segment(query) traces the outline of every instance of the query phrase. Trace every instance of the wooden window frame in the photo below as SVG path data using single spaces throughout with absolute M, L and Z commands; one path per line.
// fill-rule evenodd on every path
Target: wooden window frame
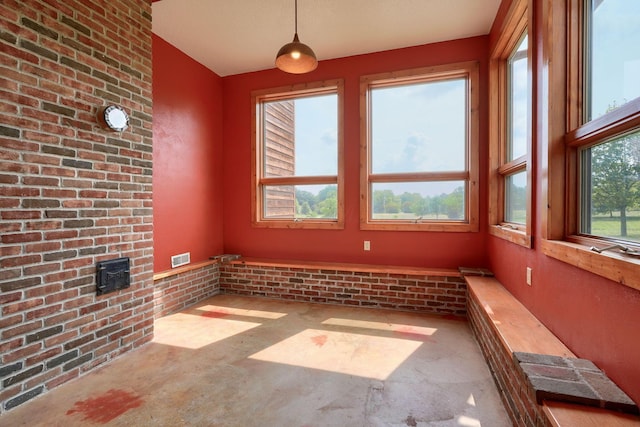
M 490 95 L 489 106 L 490 112 L 489 163 L 490 167 L 489 184 L 489 234 L 527 248 L 532 248 L 533 198 L 533 175 L 534 168 L 532 157 L 534 151 L 533 136 L 533 120 L 534 94 L 532 72 L 534 41 L 528 0 L 515 0 L 510 7 L 491 55 L 490 64 Z M 528 62 L 528 74 L 531 102 L 528 114 L 527 145 L 527 153 L 519 158 L 508 161 L 507 151 L 508 139 L 508 98 L 509 94 L 508 73 L 508 62 L 513 50 L 526 34 L 528 38 L 527 58 Z M 527 218 L 525 224 L 521 224 L 505 221 L 505 213 L 506 181 L 507 177 L 526 170 L 527 189 L 526 198 Z
M 612 251 L 597 253 L 591 250 L 591 246 L 605 246 L 611 243 L 611 239 L 587 237 L 579 235 L 579 198 L 579 149 L 630 131 L 640 129 L 640 98 L 635 99 L 618 109 L 585 123 L 583 117 L 583 95 L 584 68 L 583 64 L 584 0 L 570 0 L 566 2 L 553 2 L 553 6 L 544 3 L 541 7 L 543 27 L 539 28 L 545 49 L 539 69 L 545 71 L 540 79 L 548 83 L 539 93 L 542 102 L 539 108 L 547 118 L 542 124 L 544 128 L 542 166 L 543 183 L 541 200 L 548 209 L 542 220 L 542 250 L 546 255 L 627 286 L 640 290 L 640 259 Z M 639 245 L 629 244 L 632 248 L 637 249 Z
M 344 81 L 339 79 L 307 83 L 255 91 L 251 93 L 252 98 L 251 187 L 251 213 L 253 226 L 263 228 L 316 229 L 344 229 L 344 180 L 343 117 Z M 263 177 L 263 146 L 262 142 L 263 128 L 261 106 L 266 102 L 293 99 L 306 96 L 324 94 L 337 94 L 337 175 L 317 176 Z M 268 185 L 328 185 L 335 184 L 337 188 L 337 218 L 265 218 L 263 206 L 263 186 Z
M 479 143 L 479 120 L 478 116 L 479 102 L 479 64 L 475 61 L 471 61 L 444 65 L 363 76 L 360 80 L 360 112 L 361 116 L 360 173 L 360 230 L 426 231 L 449 232 L 477 232 L 479 228 L 478 216 L 479 212 L 479 161 L 478 157 Z M 466 120 L 467 145 L 466 150 L 466 172 L 436 172 L 373 174 L 371 170 L 371 94 L 371 88 L 399 86 L 407 84 L 443 80 L 453 78 L 465 78 L 467 83 L 467 98 L 468 108 Z M 465 219 L 457 221 L 411 220 L 375 220 L 371 218 L 371 184 L 378 182 L 409 182 L 438 181 L 440 180 L 458 180 L 465 181 Z

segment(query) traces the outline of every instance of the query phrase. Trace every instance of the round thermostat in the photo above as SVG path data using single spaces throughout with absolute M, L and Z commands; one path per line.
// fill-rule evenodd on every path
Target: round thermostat
M 104 109 L 104 120 L 109 128 L 115 131 L 121 132 L 127 129 L 129 123 L 129 119 L 128 115 L 125 110 L 121 107 L 116 105 L 111 105 Z

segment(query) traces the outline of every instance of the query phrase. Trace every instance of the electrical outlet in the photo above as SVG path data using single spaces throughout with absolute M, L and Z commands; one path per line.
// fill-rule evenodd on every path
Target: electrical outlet
M 364 251 L 370 251 L 371 249 L 370 241 L 365 240 L 364 243 Z
M 527 285 L 532 286 L 532 269 L 529 267 L 527 267 L 526 270 L 526 281 Z

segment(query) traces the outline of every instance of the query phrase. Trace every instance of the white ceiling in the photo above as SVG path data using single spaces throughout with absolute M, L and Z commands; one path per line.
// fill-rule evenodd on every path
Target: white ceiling
M 298 32 L 301 41 L 312 48 L 320 61 L 335 58 L 488 34 L 501 0 L 298 0 Z M 224 76 L 273 68 L 276 53 L 282 45 L 292 41 L 294 33 L 294 0 L 161 0 L 153 3 L 153 32 L 219 75 Z

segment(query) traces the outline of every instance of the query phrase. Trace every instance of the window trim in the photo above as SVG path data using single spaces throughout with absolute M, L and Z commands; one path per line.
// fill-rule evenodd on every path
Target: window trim
M 470 61 L 443 65 L 368 75 L 360 77 L 360 109 L 361 121 L 360 136 L 360 230 L 464 232 L 477 232 L 479 228 L 479 181 L 479 120 L 478 116 L 479 104 L 479 65 L 477 61 Z M 467 79 L 467 96 L 468 104 L 466 133 L 468 140 L 466 158 L 466 172 L 432 172 L 373 174 L 371 170 L 371 122 L 370 118 L 371 106 L 371 89 L 381 87 L 441 80 L 455 77 L 463 77 Z M 371 184 L 382 181 L 411 182 L 441 179 L 466 181 L 465 220 L 461 221 L 403 220 L 371 220 Z
M 489 165 L 490 169 L 489 184 L 489 234 L 527 248 L 532 248 L 533 200 L 534 168 L 532 155 L 534 151 L 533 134 L 535 95 L 532 78 L 534 41 L 528 0 L 516 0 L 512 4 L 507 14 L 490 58 L 489 81 L 490 87 L 489 114 L 491 118 L 489 144 Z M 527 145 L 527 153 L 512 161 L 507 161 L 508 127 L 508 62 L 514 49 L 526 34 L 528 38 L 527 60 L 531 102 L 528 114 Z M 505 184 L 507 177 L 526 170 L 527 187 L 526 202 L 527 217 L 525 225 L 505 221 Z
M 252 226 L 262 228 L 315 229 L 344 229 L 344 160 L 343 127 L 344 79 L 335 79 L 253 91 L 251 95 L 252 116 L 251 167 L 251 208 Z M 261 108 L 262 103 L 269 101 L 294 99 L 305 95 L 337 94 L 337 175 L 319 176 L 262 177 L 263 168 L 262 155 L 262 131 Z M 265 218 L 263 212 L 263 185 L 307 185 L 309 184 L 335 184 L 337 188 L 337 219 L 312 218 L 297 219 Z
M 640 275 L 636 274 L 640 266 L 640 259 L 610 251 L 599 253 L 590 250 L 590 246 L 604 246 L 612 240 L 577 235 L 578 228 L 578 148 L 640 127 L 640 97 L 616 110 L 583 124 L 583 88 L 584 75 L 583 60 L 584 0 L 570 0 L 566 3 L 554 1 L 553 6 L 543 4 L 541 21 L 547 24 L 538 28 L 545 48 L 539 70 L 544 70 L 538 79 L 549 83 L 538 91 L 540 102 L 539 111 L 544 119 L 541 139 L 543 152 L 542 161 L 542 204 L 548 207 L 547 214 L 542 216 L 542 251 L 546 255 L 640 291 Z

